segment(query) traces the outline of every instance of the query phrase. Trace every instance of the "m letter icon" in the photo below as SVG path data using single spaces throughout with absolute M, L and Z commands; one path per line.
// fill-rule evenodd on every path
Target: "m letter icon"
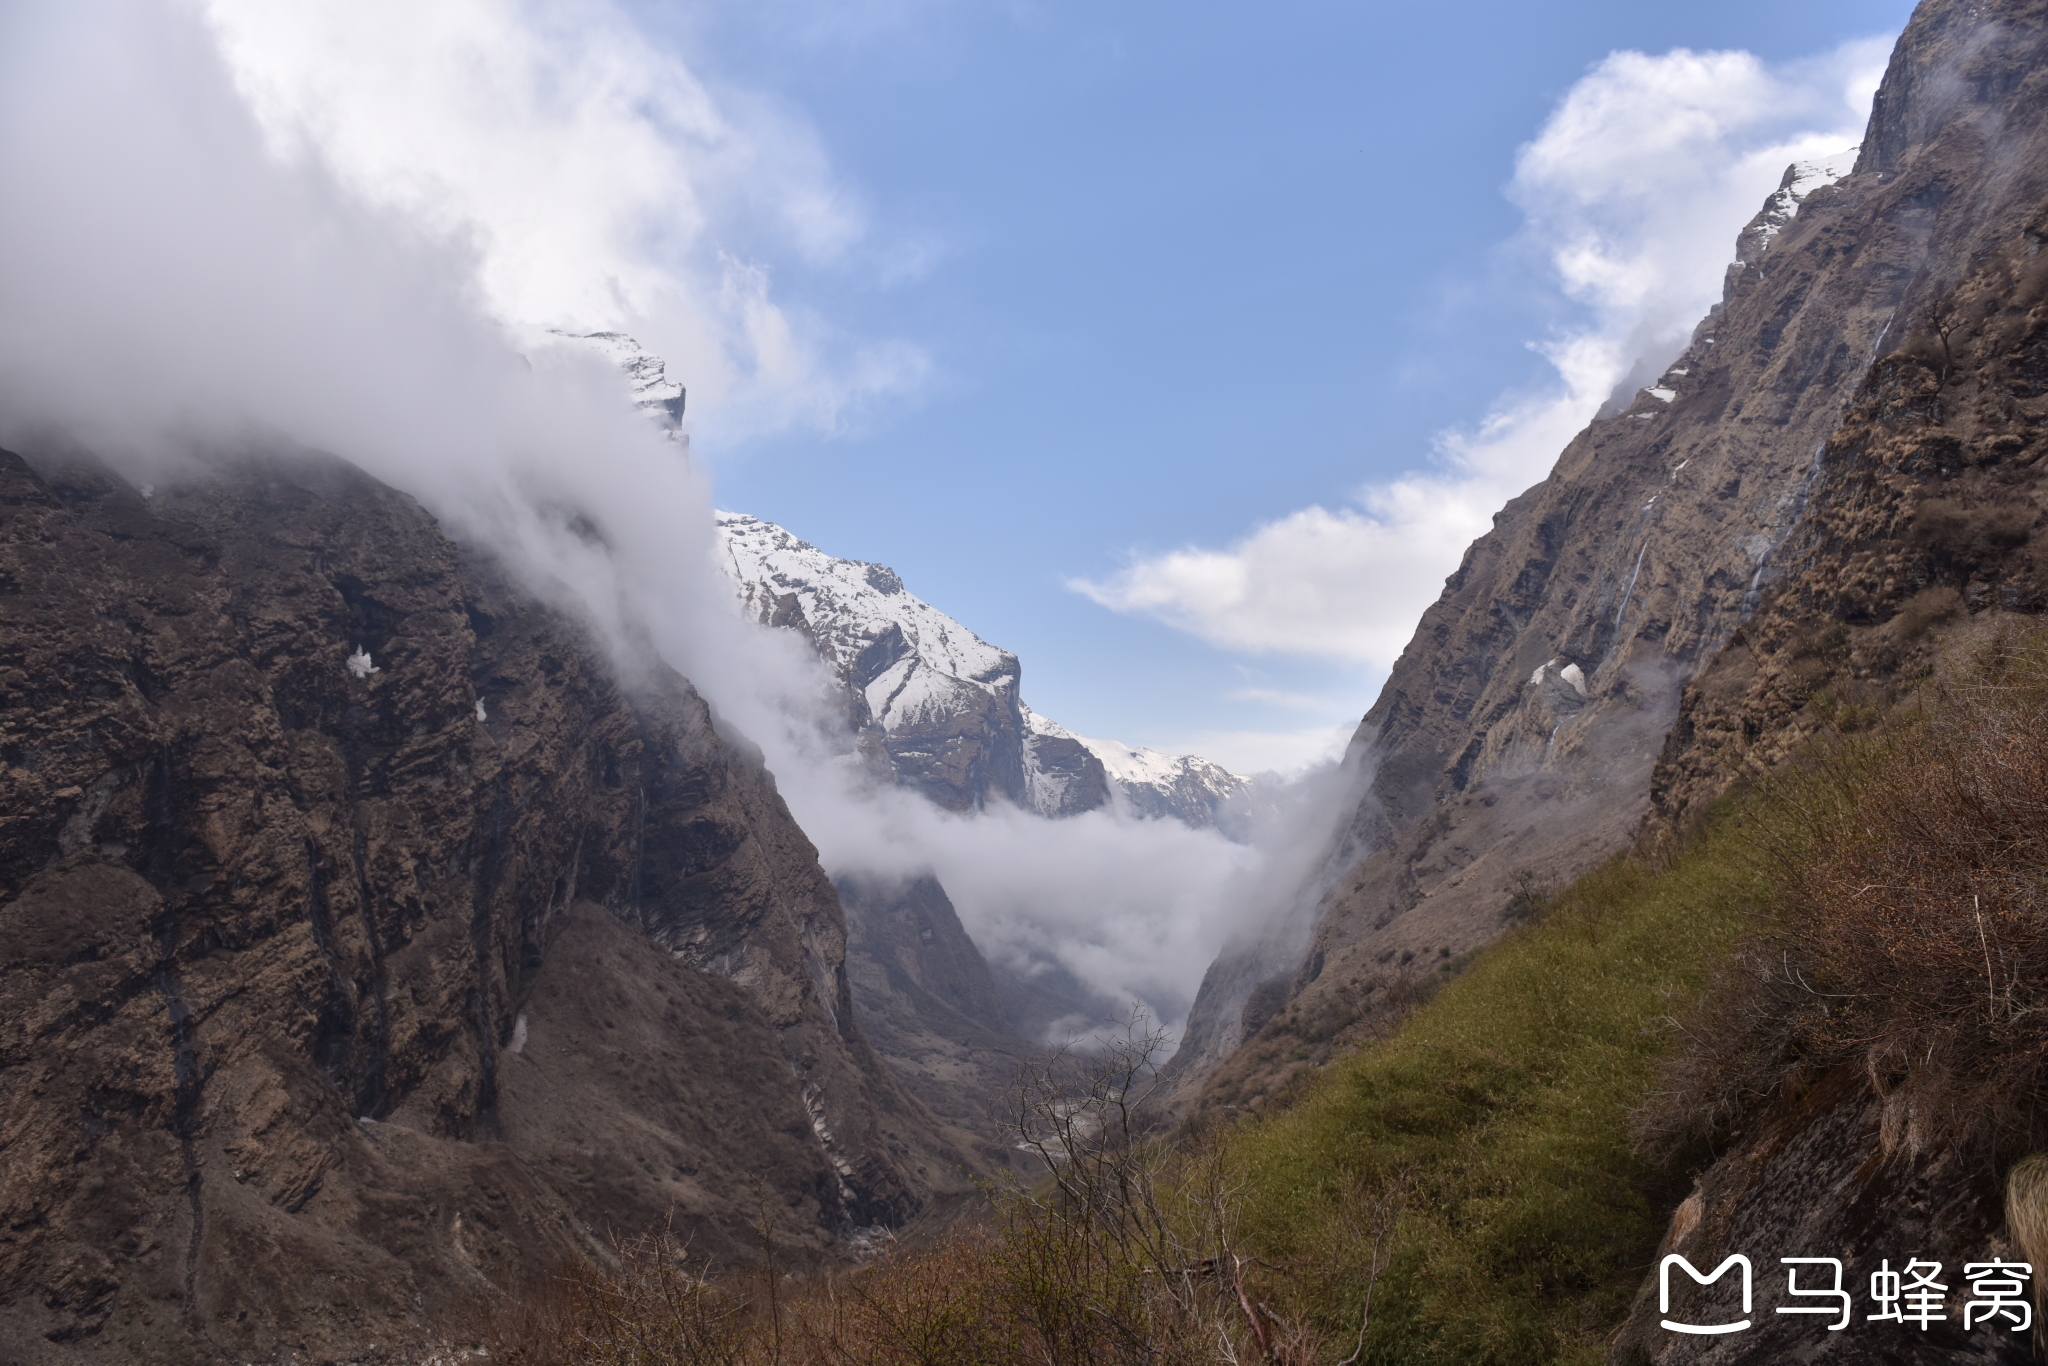
M 1674 1264 L 1682 1269 L 1698 1284 L 1704 1286 L 1719 1280 L 1733 1265 L 1741 1268 L 1742 1310 L 1746 1316 L 1752 1310 L 1752 1267 L 1748 1258 L 1740 1254 L 1729 1255 L 1711 1274 L 1703 1275 L 1685 1258 L 1677 1254 L 1668 1254 L 1660 1264 L 1660 1312 L 1668 1315 L 1670 1311 L 1670 1273 Z M 1661 1322 L 1662 1327 L 1671 1331 L 1690 1334 L 1721 1334 L 1744 1330 L 1751 1326 L 1751 1321 L 1746 1317 L 1738 1322 L 1714 1325 L 1694 1325 L 1675 1322 L 1666 1317 Z

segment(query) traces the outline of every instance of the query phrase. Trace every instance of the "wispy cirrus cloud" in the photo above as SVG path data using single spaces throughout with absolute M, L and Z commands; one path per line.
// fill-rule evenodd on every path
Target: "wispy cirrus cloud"
M 1135 555 L 1113 576 L 1068 585 L 1114 611 L 1156 618 L 1233 652 L 1321 657 L 1382 669 L 1390 667 L 1462 553 L 1504 503 L 1544 477 L 1563 447 L 1639 361 L 1661 366 L 1681 349 L 1687 334 L 1717 297 L 1735 236 L 1791 162 L 1834 153 L 1858 140 L 1891 39 L 1857 41 L 1808 61 L 1773 66 L 1744 51 L 1614 52 L 1573 86 L 1519 157 L 1508 195 L 1525 212 L 1524 244 L 1538 251 L 1578 318 L 1534 346 L 1553 367 L 1553 383 L 1541 391 L 1503 394 L 1476 428 L 1447 430 L 1410 473 L 1359 488 L 1346 506 L 1311 506 L 1257 525 L 1227 545 Z

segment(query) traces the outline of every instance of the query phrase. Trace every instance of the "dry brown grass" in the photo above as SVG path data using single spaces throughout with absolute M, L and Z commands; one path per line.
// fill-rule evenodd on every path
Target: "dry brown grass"
M 1238 1266 L 1217 1277 L 1210 1267 L 1181 1268 L 1198 1291 L 1191 1298 L 1153 1268 L 1106 1261 L 1072 1230 L 1032 1224 L 955 1232 L 931 1247 L 887 1257 L 857 1270 L 781 1282 L 771 1307 L 763 1272 L 702 1281 L 678 1263 L 674 1247 L 657 1238 L 626 1248 L 616 1266 L 588 1263 L 562 1272 L 539 1294 L 525 1296 L 477 1340 L 491 1360 L 523 1366 L 987 1366 L 1040 1363 L 1044 1366 L 1120 1366 L 1132 1364 L 1293 1363 L 1320 1360 L 1300 1328 L 1258 1307 L 1270 1293 Z M 1252 1317 L 1237 1301 L 1240 1284 Z
M 521 1293 L 478 1305 L 479 1329 L 469 1333 L 492 1361 L 524 1366 L 651 1366 L 657 1363 L 739 1363 L 749 1361 L 748 1342 L 758 1333 L 760 1274 L 711 1279 L 706 1265 L 690 1260 L 686 1246 L 663 1233 L 633 1240 L 620 1247 L 615 1265 L 586 1262 L 558 1269 Z
M 1749 937 L 1703 1008 L 1688 1020 L 1689 1044 L 1667 1074 L 1664 1103 L 1651 1111 L 1643 1130 L 1653 1139 L 1712 1132 L 1816 1070 L 1854 1066 L 1883 1101 L 1881 1138 L 1888 1152 L 1968 1143 L 2010 1153 L 2040 1146 L 2048 1134 L 2048 855 L 2048 632 L 1998 636 L 1936 687 L 1920 714 L 1887 734 L 1843 741 L 1813 769 L 1779 780 L 1755 807 L 1758 852 L 1774 864 L 1780 891 L 1771 924 Z
M 1093 1059 L 1055 1058 L 1028 1071 L 1019 1084 L 1013 1130 L 1044 1157 L 1049 1175 L 1037 1186 L 990 1191 L 990 1218 L 923 1247 L 895 1251 L 857 1269 L 796 1279 L 775 1275 L 771 1247 L 764 1268 L 714 1277 L 671 1238 L 653 1237 L 626 1245 L 615 1265 L 588 1262 L 552 1276 L 540 1290 L 507 1305 L 481 1340 L 491 1359 L 520 1366 L 1039 1366 L 1298 1366 L 1337 1359 L 1318 1330 L 1272 1306 L 1287 1303 L 1285 1276 L 1239 1250 L 1235 1223 L 1238 1200 L 1218 1146 L 1200 1143 L 1172 1151 L 1143 1141 L 1136 1120 L 1163 1036 L 1136 1028 Z M 1387 1208 L 1374 1250 L 1376 1276 L 1395 1210 Z

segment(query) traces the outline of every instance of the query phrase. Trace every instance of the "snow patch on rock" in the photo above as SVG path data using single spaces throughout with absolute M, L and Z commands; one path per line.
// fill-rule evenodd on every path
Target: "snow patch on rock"
M 1793 163 L 1786 171 L 1779 187 L 1766 201 L 1764 207 L 1738 240 L 1738 266 L 1753 265 L 1771 243 L 1796 216 L 1802 203 L 1821 187 L 1833 184 L 1851 173 L 1861 145 L 1809 161 Z
M 589 347 L 617 366 L 627 377 L 629 394 L 634 406 L 674 434 L 679 432 L 686 405 L 686 391 L 683 385 L 667 378 L 665 361 L 642 348 L 634 338 L 622 333 L 611 331 L 577 334 L 556 331 L 552 335 Z

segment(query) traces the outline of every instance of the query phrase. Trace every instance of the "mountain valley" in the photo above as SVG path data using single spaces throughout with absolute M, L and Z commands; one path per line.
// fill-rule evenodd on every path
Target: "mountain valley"
M 1722 297 L 1669 364 L 1636 373 L 1463 554 L 1323 787 L 1074 734 L 1024 703 L 1022 662 L 920 597 L 887 565 L 836 556 L 757 516 L 715 513 L 697 630 L 802 668 L 753 713 L 711 666 L 687 678 L 626 607 L 345 460 L 267 431 L 159 467 L 44 425 L 0 463 L 0 1363 L 413 1362 L 479 1349 L 530 1366 L 689 1359 L 754 1363 L 1210 1361 L 1653 1366 L 2034 1360 L 2026 1332 L 1957 1321 L 1827 1330 L 1788 1304 L 1780 1258 L 1830 1259 L 1855 1293 L 1909 1258 L 2048 1267 L 2048 1046 L 2035 984 L 2048 970 L 2048 643 L 2048 0 L 1921 0 L 1891 56 L 1860 148 L 1794 163 L 1735 240 Z M 1058 927 L 1107 920 L 1132 831 L 1244 855 L 1237 913 L 1174 1044 L 1092 1034 L 1124 1004 L 1052 953 L 995 952 L 970 882 L 928 863 L 885 822 L 837 828 L 794 748 L 736 723 L 775 708 L 823 749 L 834 802 L 913 809 L 931 831 L 1098 831 L 1114 856 L 1003 915 Z M 561 336 L 617 367 L 662 459 L 688 459 L 684 386 L 623 330 Z M 1669 1289 L 1672 1256 L 1699 1270 L 1755 1259 L 1755 1322 L 1673 1331 L 1669 1318 L 1736 1312 L 1706 1282 Z M 548 503 L 583 556 L 625 556 L 623 524 Z M 1020 885 L 1053 844 L 1017 843 L 990 876 Z M 1019 1062 L 1070 1039 L 1069 1056 L 1019 1083 Z

